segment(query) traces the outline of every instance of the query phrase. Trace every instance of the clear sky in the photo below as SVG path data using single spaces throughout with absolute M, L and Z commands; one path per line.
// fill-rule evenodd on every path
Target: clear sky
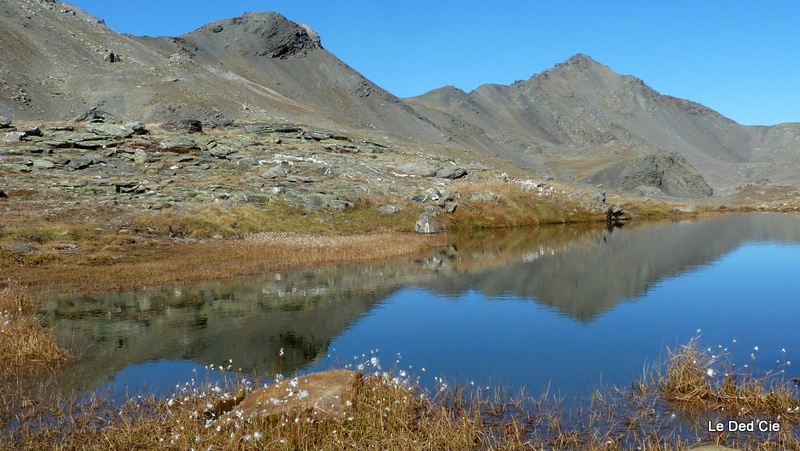
M 547 69 L 577 53 L 585 53 L 619 73 L 635 75 L 661 93 L 700 102 L 745 125 L 757 125 L 800 121 L 800 1 L 792 0 L 759 2 L 738 0 L 646 1 L 627 0 L 611 1 L 532 0 L 462 1 L 270 0 L 72 0 L 75 5 L 99 17 L 117 31 L 136 35 L 177 36 L 214 21 L 237 16 L 248 11 L 277 11 L 293 21 L 308 24 L 321 35 L 323 46 L 369 79 L 400 97 L 414 96 L 448 84 L 470 91 L 485 83 L 509 84 Z

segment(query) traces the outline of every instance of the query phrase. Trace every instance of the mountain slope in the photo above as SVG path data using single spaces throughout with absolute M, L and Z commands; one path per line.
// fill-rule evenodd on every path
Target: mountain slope
M 0 37 L 3 52 L 0 69 L 9 76 L 3 79 L 0 107 L 3 114 L 20 119 L 68 120 L 92 108 L 107 112 L 120 119 L 154 121 L 196 118 L 211 122 L 226 122 L 236 120 L 281 120 L 407 140 L 411 137 L 429 144 L 442 141 L 438 130 L 399 99 L 369 81 L 323 48 L 319 38 L 311 29 L 289 21 L 276 13 L 248 13 L 241 17 L 216 22 L 180 37 L 135 37 L 114 32 L 97 19 L 75 7 L 63 2 L 25 0 L 13 1 L 3 0 L 0 4 L 0 24 L 7 33 Z
M 620 75 L 584 55 L 577 55 L 552 69 L 511 85 L 484 85 L 469 94 L 448 86 L 408 100 L 421 114 L 429 116 L 458 140 L 468 143 L 475 140 L 476 130 L 482 132 L 481 147 L 491 149 L 507 158 L 526 161 L 528 165 L 546 167 L 558 178 L 591 183 L 643 194 L 667 194 L 679 197 L 702 197 L 711 195 L 712 189 L 727 192 L 739 185 L 763 178 L 796 183 L 798 136 L 790 127 L 745 127 L 700 104 L 659 94 L 636 77 Z

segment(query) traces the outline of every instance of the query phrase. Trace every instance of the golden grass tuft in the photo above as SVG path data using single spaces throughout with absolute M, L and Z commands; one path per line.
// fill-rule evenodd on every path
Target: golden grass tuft
M 709 350 L 703 349 L 698 345 L 698 337 L 694 337 L 686 344 L 679 347 L 677 351 L 670 353 L 665 375 L 659 377 L 657 385 L 667 401 L 676 404 L 677 408 L 691 413 L 716 411 L 727 412 L 736 417 L 782 418 L 785 423 L 800 426 L 800 402 L 792 383 L 786 379 L 783 364 L 761 375 L 754 374 L 751 367 L 748 372 L 742 372 L 732 362 L 729 354 L 724 351 L 718 354 L 711 354 Z
M 58 347 L 53 332 L 49 329 L 42 327 L 33 317 L 38 304 L 26 291 L 19 287 L 12 285 L 0 290 L 0 379 L 28 375 L 47 370 L 51 370 L 67 359 L 67 352 Z

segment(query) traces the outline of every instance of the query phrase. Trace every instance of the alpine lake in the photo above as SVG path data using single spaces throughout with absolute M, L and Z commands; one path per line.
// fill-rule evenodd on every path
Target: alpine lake
M 704 347 L 729 354 L 735 362 L 765 371 L 781 368 L 789 379 L 800 375 L 800 215 L 749 214 L 690 221 L 632 223 L 620 228 L 564 225 L 492 232 L 454 239 L 453 245 L 412 260 L 318 268 L 185 286 L 159 287 L 134 292 L 50 295 L 39 317 L 57 332 L 59 342 L 80 356 L 58 370 L 59 384 L 85 397 L 99 392 L 115 400 L 149 393 L 167 397 L 183 384 L 224 383 L 225 378 L 289 376 L 342 367 L 408 374 L 418 378 L 421 386 L 433 389 L 444 380 L 483 387 L 500 386 L 536 395 L 546 393 L 567 399 L 585 397 L 596 387 L 631 384 L 667 358 L 667 352 L 697 336 Z

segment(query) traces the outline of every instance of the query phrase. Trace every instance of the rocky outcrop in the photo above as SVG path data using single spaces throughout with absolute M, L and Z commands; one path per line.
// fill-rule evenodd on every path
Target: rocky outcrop
M 64 124 L 45 127 L 32 126 L 9 132 L 13 138 L 0 143 L 0 178 L 14 179 L 14 188 L 36 192 L 47 186 L 66 191 L 82 200 L 106 206 L 126 205 L 151 210 L 190 208 L 211 203 L 225 206 L 282 204 L 302 212 L 348 210 L 359 199 L 376 194 L 407 200 L 408 205 L 375 205 L 375 214 L 390 214 L 409 207 L 418 209 L 423 215 L 416 228 L 421 233 L 438 233 L 441 228 L 435 217 L 441 213 L 454 213 L 458 205 L 454 196 L 446 188 L 468 165 L 449 159 L 432 157 L 420 152 L 409 152 L 313 127 L 288 123 L 256 123 L 206 129 L 199 121 L 180 121 L 149 129 L 139 122 L 119 123 L 97 121 L 83 124 Z
M 713 190 L 708 184 L 702 175 L 682 157 L 674 152 L 645 152 L 641 155 L 628 158 L 622 158 L 607 165 L 584 177 L 582 181 L 597 185 L 609 187 L 619 191 L 630 192 L 649 197 L 668 195 L 673 197 L 694 199 L 708 197 L 713 194 Z

